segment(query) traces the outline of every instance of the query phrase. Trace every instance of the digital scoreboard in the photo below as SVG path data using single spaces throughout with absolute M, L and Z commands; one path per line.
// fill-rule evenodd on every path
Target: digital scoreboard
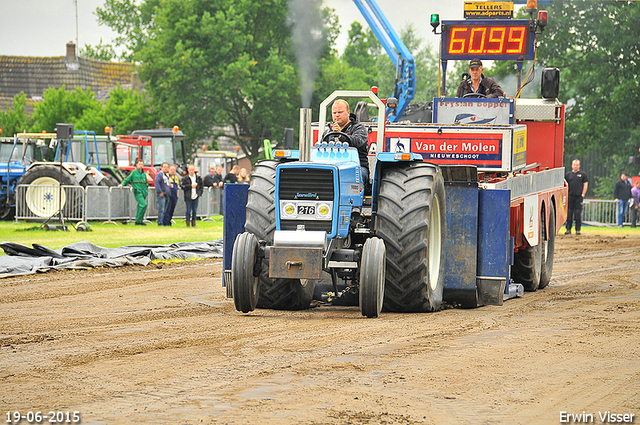
M 528 20 L 468 20 L 464 21 L 442 21 L 442 35 L 441 56 L 442 60 L 466 60 L 476 58 L 490 60 L 504 60 L 533 59 L 534 51 L 535 35 Z

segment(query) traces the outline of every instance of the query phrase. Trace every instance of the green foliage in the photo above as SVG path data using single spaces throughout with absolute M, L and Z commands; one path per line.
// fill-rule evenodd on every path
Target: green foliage
M 157 119 L 155 115 L 150 112 L 151 105 L 145 94 L 140 92 L 122 88 L 119 85 L 109 93 L 109 98 L 104 104 L 97 102 L 90 108 L 85 111 L 81 118 L 77 121 L 76 126 L 78 130 L 92 130 L 98 133 L 104 132 L 104 126 L 111 126 L 116 134 L 126 134 L 134 130 L 139 129 L 155 128 Z
M 80 49 L 79 56 L 85 58 L 108 61 L 118 58 L 114 48 L 114 47 L 108 44 L 103 44 L 102 39 L 101 39 L 99 44 L 94 47 L 90 45 L 85 45 L 84 49 Z
M 11 106 L 8 102 L 6 105 L 6 111 L 0 110 L 0 129 L 2 129 L 2 136 L 6 137 L 10 137 L 19 132 L 26 130 L 30 124 L 30 120 L 25 111 L 26 103 L 26 96 L 24 92 L 22 92 L 15 96 Z
M 295 120 L 299 96 L 298 79 L 291 49 L 290 28 L 286 21 L 288 1 L 282 0 L 270 0 L 266 2 L 222 0 L 147 0 L 136 6 L 132 0 L 109 0 L 98 14 L 101 20 L 123 35 L 121 41 L 141 65 L 140 75 L 153 99 L 161 124 L 169 126 L 177 124 L 186 132 L 188 145 L 195 147 L 197 140 L 209 137 L 215 124 L 222 123 L 232 126 L 237 142 L 250 157 L 256 157 L 264 138 L 272 138 Z M 122 24 L 122 16 L 134 16 L 130 23 Z
M 545 66 L 555 66 L 561 69 L 561 85 L 560 100 L 568 103 L 565 146 L 565 158 L 595 152 L 612 175 L 607 179 L 612 182 L 628 165 L 626 158 L 637 153 L 640 146 L 638 139 L 640 132 L 640 65 L 638 58 L 640 51 L 640 2 L 575 1 L 571 2 L 554 2 L 549 8 L 549 25 L 543 36 L 539 38 L 538 61 Z
M 60 89 L 50 88 L 45 91 L 43 101 L 35 105 L 32 120 L 31 132 L 41 132 L 41 131 L 54 132 L 56 127 L 56 123 L 76 123 L 82 116 L 86 110 L 96 107 L 97 101 L 89 88 L 86 92 L 77 87 L 74 91 L 67 92 L 64 84 Z
M 94 131 L 98 134 L 103 134 L 105 126 L 112 126 L 118 133 L 123 134 L 138 129 L 156 127 L 156 117 L 149 112 L 150 106 L 144 94 L 118 86 L 110 92 L 110 98 L 104 103 L 98 101 L 90 89 L 86 91 L 79 88 L 71 92 L 67 92 L 64 86 L 59 89 L 51 88 L 46 90 L 44 94 L 44 100 L 35 106 L 31 122 L 30 131 L 37 132 L 45 131 L 54 132 L 57 123 L 73 123 L 76 130 L 83 130 Z

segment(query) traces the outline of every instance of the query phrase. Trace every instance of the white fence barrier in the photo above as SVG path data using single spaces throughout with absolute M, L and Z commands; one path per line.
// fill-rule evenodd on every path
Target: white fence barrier
M 61 203 L 64 220 L 84 222 L 101 220 L 110 222 L 134 220 L 136 213 L 137 203 L 130 187 L 123 188 L 100 186 L 91 186 L 84 188 L 80 186 L 34 185 L 18 185 L 16 195 L 16 220 L 43 221 L 53 216 L 58 217 Z M 200 199 L 196 213 L 199 218 L 207 221 L 212 216 L 222 214 L 222 188 L 205 188 Z M 150 188 L 147 203 L 146 219 L 157 219 L 158 214 L 156 193 L 154 188 Z M 186 213 L 183 191 L 179 189 L 177 202 L 173 216 L 173 220 L 184 220 Z
M 582 222 L 591 222 L 606 225 L 617 225 L 617 214 L 618 204 L 613 200 L 585 199 L 583 203 Z M 631 224 L 631 206 L 625 215 L 624 222 L 626 224 Z

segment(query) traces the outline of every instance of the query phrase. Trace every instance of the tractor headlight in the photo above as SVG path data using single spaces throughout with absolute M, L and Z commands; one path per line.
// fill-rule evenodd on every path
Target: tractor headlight
M 295 204 L 290 202 L 285 204 L 284 205 L 282 211 L 282 216 L 285 218 L 295 218 L 297 215 L 297 209 Z
M 316 214 L 317 218 L 323 219 L 324 218 L 330 218 L 332 213 L 330 204 L 324 203 L 320 203 L 317 207 Z

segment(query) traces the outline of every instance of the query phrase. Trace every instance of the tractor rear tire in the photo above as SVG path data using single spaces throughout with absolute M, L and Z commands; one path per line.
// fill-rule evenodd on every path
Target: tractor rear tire
M 233 249 L 231 270 L 233 298 L 236 310 L 246 313 L 255 310 L 259 294 L 258 285 L 258 277 L 254 275 L 254 269 L 258 258 L 257 254 L 259 245 L 255 235 L 245 232 L 236 237 Z
M 556 222 L 555 209 L 554 205 L 550 201 L 549 206 L 549 216 L 548 231 L 544 231 L 549 235 L 543 242 L 543 256 L 539 289 L 545 288 L 550 282 L 552 275 L 554 258 L 554 254 L 556 231 Z M 543 223 L 542 229 L 546 229 L 545 223 Z
M 78 196 L 79 192 L 70 188 L 66 188 L 59 194 L 59 189 L 50 187 L 59 185 L 68 186 L 79 186 L 74 178 L 64 167 L 61 174 L 59 166 L 51 165 L 40 165 L 28 169 L 18 182 L 18 185 L 29 185 L 25 193 L 25 199 L 27 207 L 35 216 L 43 218 L 48 218 L 58 213 L 61 201 L 63 214 L 67 218 L 77 216 L 79 211 L 75 211 L 79 206 L 79 201 L 82 195 Z
M 442 304 L 444 281 L 446 229 L 445 194 L 443 177 L 437 166 L 421 162 L 414 162 L 392 165 L 383 170 L 380 188 L 375 226 L 376 235 L 383 239 L 386 247 L 386 276 L 384 300 L 384 310 L 398 312 L 429 312 L 439 310 Z
M 359 303 L 362 315 L 371 318 L 378 317 L 382 309 L 384 296 L 385 284 L 385 267 L 386 258 L 384 242 L 380 238 L 374 237 L 366 240 L 362 252 L 362 257 L 360 271 Z
M 543 252 L 544 247 L 543 236 L 543 220 L 539 219 L 539 234 L 540 242 L 534 247 L 529 246 L 519 250 L 515 253 L 511 276 L 514 281 L 523 285 L 525 291 L 534 292 L 540 287 L 544 257 Z
M 248 199 L 246 208 L 247 216 L 245 224 L 245 230 L 253 234 L 260 240 L 266 241 L 268 246 L 273 243 L 273 237 L 276 226 L 275 207 L 275 178 L 278 161 L 267 160 L 257 163 L 252 172 L 252 177 L 248 193 Z M 281 310 L 301 310 L 308 309 L 313 298 L 316 280 L 286 279 L 269 279 L 269 260 L 262 260 L 262 271 L 259 277 L 259 294 L 257 307 L 261 308 Z

